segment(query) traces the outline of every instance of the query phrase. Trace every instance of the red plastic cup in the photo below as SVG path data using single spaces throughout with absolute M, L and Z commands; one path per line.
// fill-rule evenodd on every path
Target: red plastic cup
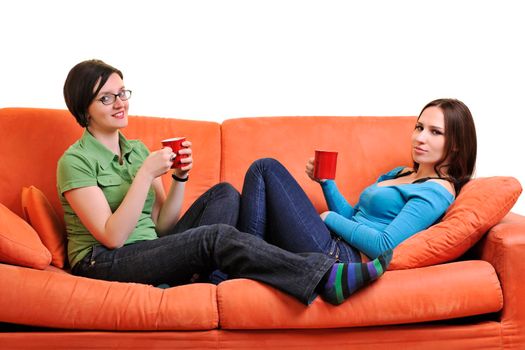
M 314 177 L 317 179 L 335 179 L 336 172 L 337 158 L 338 152 L 334 151 L 315 150 L 314 167 Z
M 187 139 L 184 137 L 175 137 L 177 138 L 172 138 L 166 139 L 161 141 L 163 147 L 170 147 L 176 155 L 176 157 L 173 162 L 171 168 L 179 168 L 183 166 L 181 162 L 181 158 L 185 158 L 189 155 L 183 154 L 185 155 L 179 155 L 178 151 L 185 147 L 181 144 Z

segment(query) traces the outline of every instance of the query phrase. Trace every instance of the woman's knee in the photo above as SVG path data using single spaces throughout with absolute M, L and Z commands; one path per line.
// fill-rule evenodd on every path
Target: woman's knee
M 229 200 L 237 202 L 240 200 L 240 194 L 230 183 L 224 182 L 223 182 L 216 184 L 212 189 L 217 197 L 226 198 Z
M 231 240 L 235 241 L 244 234 L 232 225 L 225 224 L 219 223 L 221 224 L 217 224 L 211 225 L 209 234 L 215 239 L 224 240 L 226 239 L 227 241 Z
M 250 170 L 262 173 L 269 170 L 273 170 L 271 169 L 280 168 L 284 166 L 277 160 L 273 158 L 260 158 L 253 162 L 250 167 Z

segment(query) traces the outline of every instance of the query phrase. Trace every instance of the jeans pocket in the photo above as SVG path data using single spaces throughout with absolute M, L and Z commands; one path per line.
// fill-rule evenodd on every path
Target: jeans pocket
M 90 266 L 94 266 L 96 264 L 100 265 L 101 264 L 106 264 L 111 262 L 113 257 L 114 250 L 110 250 L 105 247 L 101 245 L 94 245 L 91 252 L 89 255 L 90 256 L 89 260 L 89 264 Z M 109 255 L 107 254 L 105 253 L 109 253 Z
M 96 252 L 95 249 L 97 246 L 93 246 L 89 252 L 73 267 L 72 271 L 74 275 L 79 275 L 84 276 L 85 272 L 89 270 L 92 265 L 94 265 L 95 261 Z
M 93 271 L 96 267 L 101 268 L 109 263 L 100 255 L 107 251 L 107 249 L 100 245 L 93 246 L 91 251 L 82 261 L 82 267 L 86 272 Z
M 104 280 L 108 279 L 108 273 L 110 269 L 111 265 L 111 261 L 108 261 L 109 257 L 104 254 L 107 250 L 105 247 L 99 245 L 93 246 L 91 252 L 89 253 L 75 266 L 74 273 L 81 276 Z
M 338 249 L 337 245 L 338 241 L 334 238 L 332 238 L 330 242 L 330 247 L 328 253 L 328 254 L 330 257 L 334 257 Z

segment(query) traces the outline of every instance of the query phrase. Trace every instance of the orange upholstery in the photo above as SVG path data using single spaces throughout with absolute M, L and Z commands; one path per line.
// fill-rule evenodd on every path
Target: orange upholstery
M 32 332 L 30 336 L 22 332 L 2 333 L 1 338 L 3 347 L 7 349 L 21 349 L 20 344 L 24 345 L 23 349 L 91 349 L 216 349 L 303 349 L 307 350 L 330 349 L 350 349 L 355 350 L 378 349 L 417 349 L 432 350 L 455 349 L 502 349 L 499 322 L 480 322 L 466 325 L 462 324 L 406 325 L 399 327 L 363 327 L 339 329 L 259 330 L 224 331 L 164 332 L 96 332 L 92 331 L 80 332 L 61 331 L 53 332 Z M 508 348 L 521 349 L 515 346 Z
M 44 194 L 33 185 L 28 187 L 23 187 L 21 197 L 23 212 L 25 220 L 36 230 L 42 242 L 52 255 L 52 264 L 60 268 L 67 266 L 66 243 L 66 231 L 62 221 L 60 220 Z
M 218 289 L 219 308 L 221 312 L 221 327 L 225 329 L 279 329 L 312 328 L 335 328 L 413 323 L 456 318 L 500 311 L 503 305 L 503 299 L 498 279 L 493 267 L 489 263 L 481 261 L 468 261 L 408 270 L 391 271 L 368 287 L 351 296 L 348 301 L 339 306 L 333 306 L 317 298 L 308 308 L 284 293 L 276 293 L 272 288 L 251 280 L 232 280 L 219 284 Z M 251 310 L 246 313 L 238 313 L 242 309 Z
M 0 310 L 2 310 L 2 321 L 32 325 L 71 329 L 142 330 L 199 330 L 216 328 L 218 324 L 218 316 L 216 304 L 216 286 L 209 284 L 197 284 L 187 285 L 176 288 L 162 289 L 140 284 L 110 282 L 90 279 L 59 273 L 29 269 L 0 264 L 0 279 L 6 290 L 0 300 Z M 23 295 L 23 306 L 19 303 Z
M 493 226 L 499 222 L 509 211 L 516 202 L 522 191 L 519 181 L 514 178 L 499 176 L 473 179 L 465 185 L 440 222 L 402 242 L 394 251 L 394 257 L 388 269 L 402 269 L 426 266 L 447 262 L 460 257 L 471 247 Z
M 376 180 L 379 175 L 399 165 L 410 164 L 410 134 L 414 126 L 415 118 L 407 117 L 374 117 L 368 118 L 346 117 L 277 117 L 273 118 L 248 118 L 225 120 L 222 126 L 222 147 L 221 180 L 232 183 L 237 189 L 241 190 L 245 172 L 255 159 L 266 157 L 275 158 L 285 165 L 307 193 L 319 211 L 327 209 L 319 186 L 308 178 L 305 173 L 306 160 L 314 155 L 314 149 L 335 150 L 339 151 L 336 174 L 336 180 L 343 195 L 352 203 L 357 202 L 358 196 L 364 187 Z
M 504 337 L 503 342 L 505 347 L 512 348 L 525 348 L 525 291 L 523 285 L 523 276 L 525 276 L 525 263 L 522 261 L 525 256 L 525 217 L 511 213 L 500 223 L 491 229 L 490 234 L 486 236 L 479 250 L 482 259 L 487 261 L 493 265 L 498 273 L 501 284 L 504 286 L 503 291 L 504 302 L 510 307 L 505 307 L 502 312 L 502 330 Z
M 20 191 L 24 187 L 33 185 L 41 190 L 46 196 L 57 213 L 62 217 L 63 211 L 60 204 L 56 188 L 56 162 L 66 149 L 70 145 L 80 137 L 82 130 L 68 111 L 58 110 L 19 108 L 0 109 L 2 137 L 0 137 L 0 184 L 0 202 L 7 206 L 18 215 L 22 217 L 22 211 Z
M 0 203 L 0 263 L 4 263 L 30 267 L 38 269 L 43 269 L 47 267 L 51 261 L 51 255 L 47 248 L 43 245 L 36 232 L 30 225 L 3 205 Z
M 41 350 L 45 349 L 54 350 L 59 349 L 63 350 L 76 349 L 136 349 L 140 350 L 149 349 L 212 349 L 219 348 L 221 335 L 218 330 L 204 331 L 178 332 L 154 332 L 150 331 L 136 332 L 121 331 L 117 332 L 89 331 L 78 332 L 62 331 L 54 332 L 32 332 L 29 338 L 25 332 L 17 332 L 3 333 L 0 338 L 2 347 L 6 349 L 36 349 Z M 236 348 L 242 348 L 242 345 Z M 23 344 L 22 348 L 19 344 Z
M 525 272 L 525 217 L 510 213 L 483 236 L 477 246 L 457 261 L 431 266 L 386 272 L 384 276 L 367 288 L 357 293 L 341 306 L 335 307 L 318 298 L 308 307 L 267 285 L 244 279 L 228 281 L 220 285 L 194 284 L 164 290 L 141 284 L 109 282 L 76 277 L 54 266 L 47 266 L 42 270 L 0 263 L 0 345 L 7 348 L 226 348 L 307 348 L 336 347 L 360 349 L 393 348 L 525 349 L 525 286 L 523 279 Z M 384 172 L 398 165 L 410 164 L 409 135 L 416 117 L 287 117 L 231 119 L 222 123 L 130 116 L 130 123 L 123 133 L 129 138 L 140 138 L 151 150 L 160 148 L 160 139 L 185 135 L 193 144 L 195 163 L 187 187 L 185 208 L 204 191 L 221 180 L 228 181 L 241 190 L 244 172 L 254 159 L 271 156 L 284 163 L 299 181 L 319 211 L 326 209 L 319 186 L 309 180 L 304 173 L 305 162 L 315 148 L 340 150 L 336 182 L 352 204 L 362 189 Z M 82 131 L 66 110 L 6 108 L 0 110 L 0 203 L 22 217 L 20 198 L 21 187 L 35 186 L 48 198 L 55 211 L 62 216 L 55 185 L 56 162 L 65 149 L 79 137 Z M 41 327 L 61 328 L 43 332 L 32 328 L 1 332 L 7 326 L 1 322 Z M 172 181 L 166 175 L 164 185 Z

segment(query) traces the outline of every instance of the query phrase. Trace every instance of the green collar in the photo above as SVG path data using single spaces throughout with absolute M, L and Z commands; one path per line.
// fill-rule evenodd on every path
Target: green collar
M 99 159 L 99 163 L 102 169 L 106 169 L 112 161 L 118 161 L 118 156 L 101 143 L 86 129 L 85 129 L 81 138 L 80 142 L 82 146 L 90 156 L 95 156 Z M 129 156 L 133 150 L 132 144 L 127 140 L 123 134 L 119 132 L 119 142 L 123 158 L 128 162 L 131 163 L 132 157 Z

